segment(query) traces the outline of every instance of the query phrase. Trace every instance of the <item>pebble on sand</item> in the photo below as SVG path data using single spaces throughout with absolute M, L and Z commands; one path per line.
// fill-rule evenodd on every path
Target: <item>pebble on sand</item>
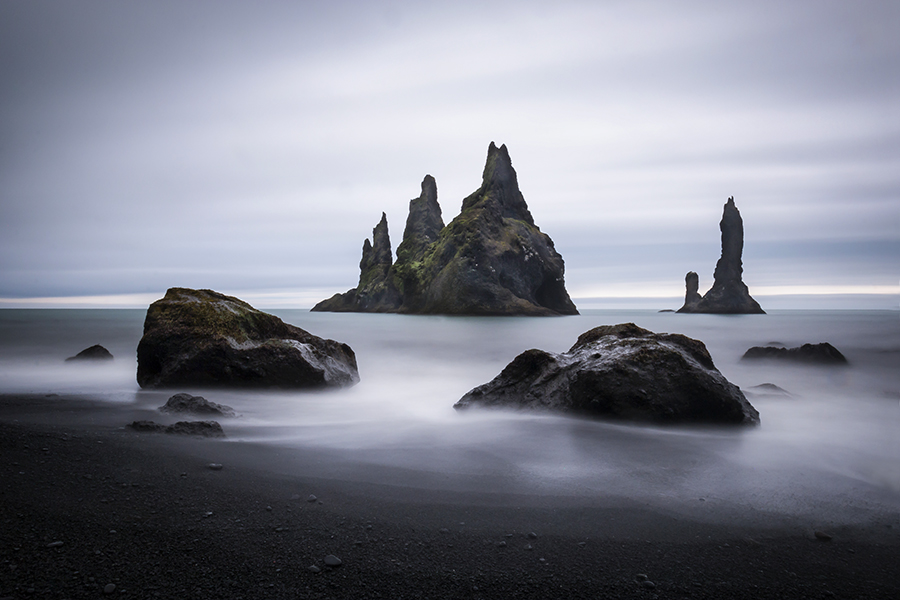
M 327 555 L 324 559 L 324 565 L 331 567 L 337 567 L 343 564 L 342 563 L 341 559 L 334 555 Z
M 103 590 L 105 594 L 111 594 L 116 590 L 116 586 L 114 583 L 110 583 L 105 586 Z
M 209 469 L 218 471 L 223 469 L 223 465 L 219 463 L 209 463 L 208 466 Z

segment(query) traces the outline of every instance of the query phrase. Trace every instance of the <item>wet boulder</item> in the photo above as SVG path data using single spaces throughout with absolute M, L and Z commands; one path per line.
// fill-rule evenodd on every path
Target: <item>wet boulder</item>
M 210 290 L 170 288 L 163 299 L 154 302 L 148 309 L 144 325 L 144 332 L 137 349 L 137 381 L 142 388 L 188 387 L 295 388 L 319 388 L 348 386 L 359 382 L 355 353 L 347 344 L 321 338 L 261 311 L 238 299 Z
M 210 401 L 201 396 L 195 396 L 185 393 L 173 394 L 164 405 L 158 409 L 162 412 L 173 414 L 185 413 L 203 415 L 210 415 L 226 417 L 235 417 L 235 411 L 231 407 Z
M 214 421 L 180 421 L 168 426 L 147 420 L 134 421 L 128 425 L 131 429 L 141 432 L 174 434 L 177 435 L 189 435 L 203 437 L 225 437 L 224 430 L 218 422 Z
M 840 366 L 849 364 L 846 357 L 831 344 L 825 343 L 811 344 L 807 343 L 795 348 L 788 348 L 773 346 L 762 347 L 758 346 L 749 348 L 742 357 L 742 360 L 756 360 L 767 359 L 797 363 L 833 366 Z
M 663 424 L 702 423 L 754 425 L 759 423 L 759 415 L 738 388 L 730 382 L 717 370 L 703 342 L 677 334 L 658 334 L 629 323 L 595 328 L 581 335 L 569 351 L 559 354 L 533 349 L 520 354 L 493 380 L 468 392 L 453 406 L 458 409 L 480 406 L 548 410 L 612 419 Z
M 74 356 L 66 358 L 66 362 L 77 361 L 102 361 L 113 360 L 113 355 L 105 348 L 101 345 L 97 344 L 83 350 Z

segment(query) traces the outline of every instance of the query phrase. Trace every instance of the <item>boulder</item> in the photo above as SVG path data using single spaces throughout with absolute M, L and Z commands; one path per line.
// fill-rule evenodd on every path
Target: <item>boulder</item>
M 158 409 L 162 412 L 173 414 L 185 413 L 226 417 L 235 417 L 235 412 L 231 407 L 209 401 L 201 396 L 195 396 L 185 393 L 173 394 L 164 405 Z
M 844 355 L 829 343 L 807 344 L 793 348 L 788 348 L 772 346 L 760 347 L 752 347 L 742 356 L 742 360 L 753 360 L 768 359 L 779 360 L 797 363 L 814 364 L 832 366 L 839 366 L 849 364 Z
M 144 432 L 174 434 L 179 435 L 191 435 L 203 437 L 225 437 L 225 434 L 220 424 L 215 421 L 179 421 L 172 425 L 167 426 L 146 420 L 142 420 L 132 422 L 129 427 L 137 431 Z
M 319 337 L 254 308 L 241 300 L 210 290 L 170 288 L 163 299 L 154 302 L 148 309 L 144 325 L 144 332 L 137 349 L 137 381 L 142 388 L 183 387 L 318 388 L 353 385 L 359 381 L 355 354 L 348 345 Z
M 759 423 L 759 416 L 738 387 L 729 382 L 716 368 L 703 342 L 678 334 L 658 334 L 629 323 L 595 328 L 581 335 L 571 349 L 561 355 L 534 349 L 521 353 L 493 380 L 468 392 L 453 407 L 460 409 L 477 406 L 543 409 L 613 419 L 664 424 L 689 423 L 710 423 L 734 425 L 754 425 Z
M 724 207 L 722 220 L 720 222 L 722 253 L 715 267 L 713 287 L 702 297 L 699 292 L 699 277 L 694 271 L 688 272 L 685 278 L 686 288 L 685 303 L 677 312 L 682 313 L 758 314 L 766 314 L 750 295 L 747 287 L 742 280 L 743 219 L 734 202 L 734 198 L 730 196 Z
M 85 349 L 80 352 L 76 355 L 65 359 L 66 362 L 75 361 L 98 361 L 113 360 L 113 355 L 105 348 L 101 345 L 98 344 Z
M 364 242 L 358 287 L 316 304 L 313 311 L 395 312 L 413 314 L 520 315 L 544 316 L 578 314 L 565 288 L 563 260 L 550 238 L 537 227 L 518 186 L 517 177 L 505 145 L 499 147 L 490 143 L 480 188 L 463 200 L 461 213 L 447 225 L 443 224 L 434 178 L 429 175 L 422 181 L 420 198 L 411 200 L 403 240 L 397 250 L 397 262 L 390 263 L 390 245 L 385 214 L 373 232 L 373 243 Z

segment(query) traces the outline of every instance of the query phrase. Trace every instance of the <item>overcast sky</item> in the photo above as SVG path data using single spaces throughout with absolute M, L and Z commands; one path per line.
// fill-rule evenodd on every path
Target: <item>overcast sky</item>
M 240 295 L 255 304 L 305 307 L 356 284 L 362 243 L 385 210 L 395 250 L 402 236 L 408 206 L 425 174 L 434 175 L 446 223 L 458 214 L 462 199 L 478 187 L 489 142 L 507 145 L 530 211 L 565 259 L 571 296 L 682 296 L 684 273 L 695 269 L 705 292 L 719 255 L 719 222 L 724 202 L 734 195 L 745 227 L 744 276 L 752 294 L 880 292 L 900 293 L 900 2 L 804 2 L 339 2 L 58 1 L 10 0 L 0 3 L 0 300 L 0 305 L 24 305 L 45 298 L 144 305 L 171 286 L 204 287 Z

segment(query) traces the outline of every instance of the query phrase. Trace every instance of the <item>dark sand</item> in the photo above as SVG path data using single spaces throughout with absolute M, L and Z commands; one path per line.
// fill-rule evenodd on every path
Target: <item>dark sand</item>
M 892 520 L 827 530 L 830 541 L 815 537 L 817 525 L 758 528 L 746 523 L 712 524 L 663 513 L 630 500 L 609 498 L 586 504 L 569 498 L 471 493 L 397 485 L 397 472 L 378 485 L 343 477 L 354 465 L 329 463 L 334 457 L 313 452 L 301 456 L 270 446 L 134 432 L 121 426 L 142 415 L 80 398 L 0 395 L 0 598 L 541 598 L 900 598 L 900 534 Z M 337 555 L 344 564 L 333 569 L 324 563 L 326 555 Z M 316 477 L 284 473 L 303 473 L 305 464 Z M 222 470 L 211 470 L 209 463 L 222 463 Z

